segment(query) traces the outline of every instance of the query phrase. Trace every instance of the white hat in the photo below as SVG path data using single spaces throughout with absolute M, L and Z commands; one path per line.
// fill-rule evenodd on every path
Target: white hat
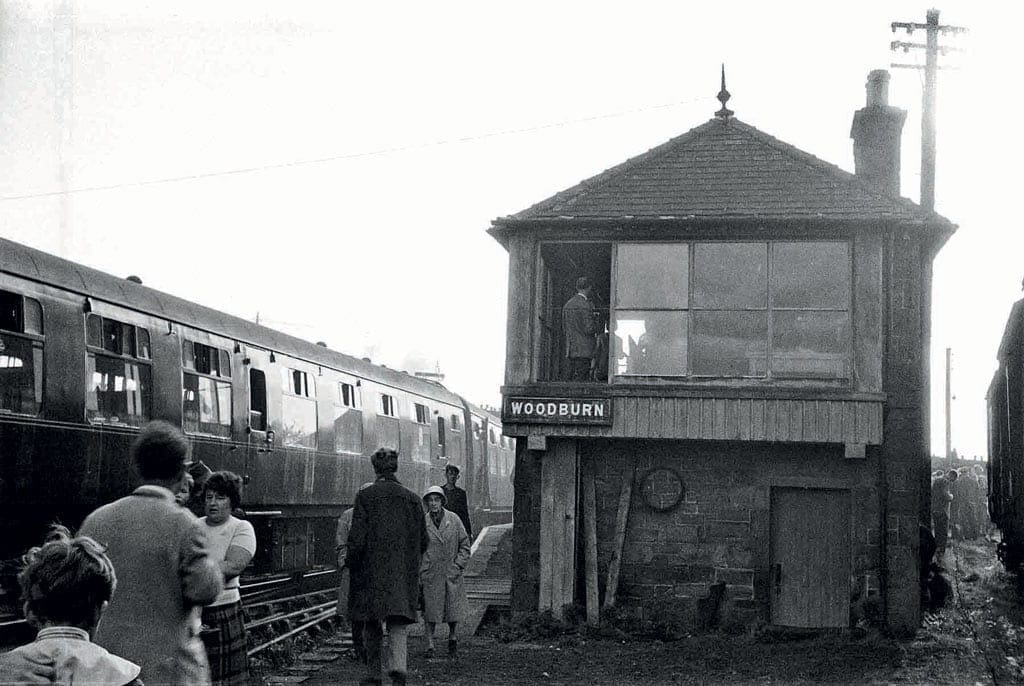
M 446 503 L 446 496 L 443 489 L 439 486 L 430 486 L 424 493 L 422 498 L 425 502 L 428 496 L 436 494 L 440 496 L 442 500 L 442 505 Z

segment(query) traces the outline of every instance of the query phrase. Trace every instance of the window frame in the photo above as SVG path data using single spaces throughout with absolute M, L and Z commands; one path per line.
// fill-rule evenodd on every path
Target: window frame
M 90 356 L 94 361 L 98 356 L 110 360 L 119 360 L 125 363 L 131 363 L 148 370 L 148 383 L 145 389 L 147 393 L 139 392 L 141 405 L 147 411 L 142 415 L 128 415 L 143 417 L 139 422 L 111 421 L 105 418 L 90 417 L 88 403 L 90 386 L 93 380 L 87 376 L 85 383 L 86 394 L 85 415 L 87 424 L 94 425 L 128 427 L 138 429 L 153 418 L 153 369 L 152 350 L 150 346 L 150 358 L 139 357 L 138 329 L 145 329 L 151 345 L 152 337 L 147 327 L 135 324 L 94 312 L 88 312 L 82 320 L 85 334 L 86 372 L 88 376 Z M 135 330 L 133 337 L 135 344 L 134 354 L 127 354 L 123 352 L 117 353 L 104 347 L 104 323 L 107 319 L 124 327 L 131 327 Z M 89 323 L 92 318 L 100 321 L 100 343 L 97 345 L 89 341 Z M 94 374 L 97 366 L 93 361 L 92 366 Z M 97 396 L 97 414 L 99 412 Z
M 283 446 L 295 449 L 318 450 L 319 444 L 319 409 L 316 395 L 317 391 L 315 375 L 308 371 L 289 366 L 286 364 L 281 366 L 281 390 L 282 394 L 281 413 L 281 430 L 277 432 Z M 289 436 L 285 424 L 288 418 L 286 397 L 309 403 L 313 409 L 312 446 L 288 441 Z M 301 378 L 300 388 L 296 392 L 293 380 Z M 287 375 L 288 382 L 284 383 Z
M 36 396 L 35 411 L 30 413 L 13 411 L 8 409 L 0 409 L 0 414 L 24 417 L 41 417 L 45 404 L 46 372 L 45 349 L 45 310 L 42 303 L 39 299 L 4 287 L 2 291 L 21 299 L 20 331 L 11 329 L 0 329 L 0 336 L 8 336 L 17 340 L 27 341 L 33 356 L 33 390 Z M 33 303 L 39 315 L 39 333 L 26 331 L 28 318 L 26 314 L 28 302 Z M 38 351 L 38 365 L 36 365 L 36 351 Z
M 854 379 L 855 336 L 854 323 L 854 259 L 853 242 L 848 238 L 780 238 L 721 240 L 693 239 L 678 242 L 629 240 L 615 241 L 612 254 L 613 262 L 611 337 L 615 338 L 619 312 L 685 312 L 686 350 L 684 373 L 619 374 L 616 370 L 615 350 L 621 343 L 609 344 L 609 354 L 612 358 L 609 369 L 611 383 L 626 384 L 661 378 L 697 383 L 718 382 L 809 382 L 827 385 L 851 385 Z M 845 246 L 846 291 L 844 307 L 783 307 L 774 305 L 773 277 L 776 264 L 775 249 L 778 244 L 839 244 Z M 697 374 L 693 373 L 694 341 L 694 314 L 703 312 L 741 312 L 764 313 L 765 321 L 764 344 L 765 348 L 764 374 L 736 376 L 717 374 Z M 754 243 L 765 245 L 765 291 L 763 308 L 739 307 L 731 308 L 699 306 L 694 304 L 697 246 L 709 244 L 737 244 Z M 817 376 L 809 373 L 781 374 L 773 369 L 773 343 L 776 314 L 785 312 L 844 313 L 846 334 L 842 352 L 844 359 L 844 373 L 836 376 Z M 687 268 L 686 306 L 682 308 L 651 307 L 644 308 L 636 304 L 619 306 L 619 246 L 638 245 L 687 245 Z
M 397 397 L 391 394 L 380 392 L 380 401 L 378 404 L 377 415 L 394 419 L 398 419 Z
M 181 340 L 182 398 L 182 430 L 185 434 L 227 440 L 231 439 L 235 427 L 234 416 L 234 385 L 231 370 L 231 355 L 227 349 L 182 336 Z M 202 386 L 200 379 L 204 379 L 216 389 L 218 403 L 222 386 L 227 386 L 227 424 L 221 421 L 205 423 L 202 419 L 202 404 L 198 397 Z M 199 416 L 194 429 L 187 427 L 185 407 L 186 377 L 190 375 L 197 379 L 196 391 L 197 395 L 196 403 L 199 409 Z M 210 372 L 199 371 L 196 361 L 199 357 L 197 347 L 205 349 L 210 363 Z M 191 347 L 192 368 L 186 366 L 186 345 Z M 204 425 L 223 427 L 219 432 L 204 430 Z M 218 417 L 222 418 L 221 408 L 218 404 Z M 138 336 L 136 342 L 138 346 Z

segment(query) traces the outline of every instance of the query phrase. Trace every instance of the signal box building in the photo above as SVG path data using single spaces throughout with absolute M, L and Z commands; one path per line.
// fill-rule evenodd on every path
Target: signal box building
M 709 122 L 512 216 L 494 219 L 490 232 L 510 253 L 507 352 L 502 414 L 505 434 L 516 438 L 512 609 L 562 612 L 567 604 L 599 599 L 645 619 L 690 622 L 768 623 L 795 627 L 845 627 L 858 616 L 877 616 L 895 630 L 912 631 L 919 625 L 918 523 L 928 521 L 928 358 L 932 259 L 956 226 L 899 195 L 899 147 L 905 112 L 887 104 L 887 72 L 869 75 L 867 106 L 854 114 L 852 133 L 857 174 L 850 174 L 734 118 L 723 79 L 722 107 Z M 593 356 L 584 368 L 566 356 L 574 306 L 593 319 Z M 591 285 L 585 299 L 567 307 L 581 276 Z

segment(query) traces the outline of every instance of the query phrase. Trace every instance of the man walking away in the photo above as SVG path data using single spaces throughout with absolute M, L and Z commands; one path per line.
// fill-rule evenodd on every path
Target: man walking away
M 91 537 L 104 546 L 116 572 L 119 585 L 94 636 L 96 644 L 141 666 L 143 683 L 194 686 L 209 684 L 210 675 L 205 651 L 192 616 L 192 608 L 213 602 L 222 589 L 223 577 L 218 564 L 209 555 L 205 528 L 193 514 L 176 503 L 175 496 L 185 478 L 190 446 L 180 431 L 167 422 L 153 421 L 142 428 L 130 451 L 143 484 L 130 495 L 102 507 L 88 516 L 78 534 Z
M 423 508 L 417 495 L 403 486 L 396 478 L 398 452 L 381 447 L 370 458 L 378 479 L 371 486 L 357 493 L 347 545 L 347 563 L 351 571 L 351 619 L 364 622 L 364 642 L 367 658 L 367 672 L 361 684 L 380 684 L 382 661 L 382 622 L 386 622 L 389 639 L 388 673 L 394 684 L 406 684 L 407 634 L 409 624 L 415 622 L 419 595 L 419 572 L 422 556 L 428 545 Z

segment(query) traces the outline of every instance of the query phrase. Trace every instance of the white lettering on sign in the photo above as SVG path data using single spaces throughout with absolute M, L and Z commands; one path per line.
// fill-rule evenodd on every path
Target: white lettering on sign
M 542 398 L 533 400 L 508 398 L 505 407 L 506 419 L 510 421 L 532 420 L 553 423 L 609 423 L 612 408 L 608 399 L 587 400 L 568 398 Z

